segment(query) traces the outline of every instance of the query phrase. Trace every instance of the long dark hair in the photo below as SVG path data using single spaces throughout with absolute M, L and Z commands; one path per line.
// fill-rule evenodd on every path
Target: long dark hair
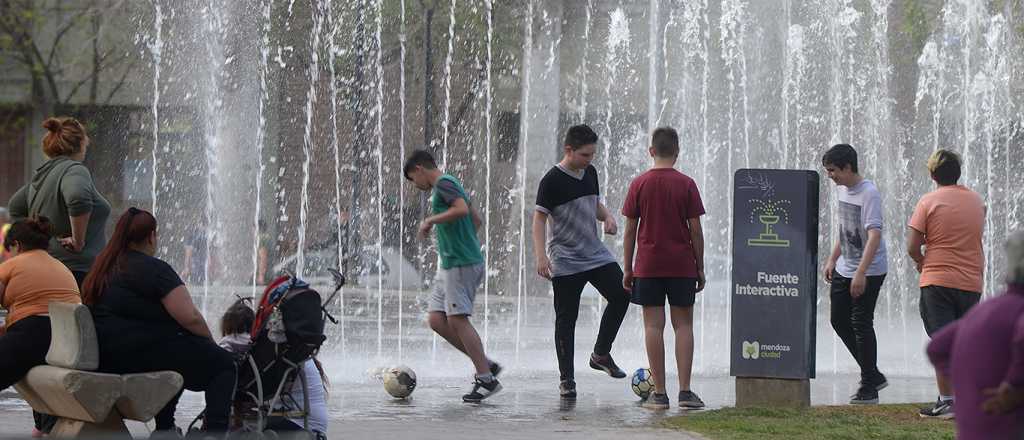
M 53 232 L 53 228 L 51 223 L 47 217 L 43 216 L 38 216 L 16 222 L 11 226 L 3 243 L 4 250 L 9 251 L 12 246 L 17 243 L 19 253 L 34 250 L 47 249 Z
M 155 217 L 147 211 L 132 207 L 120 216 L 113 233 L 107 244 L 97 257 L 91 269 L 83 283 L 82 294 L 83 304 L 92 305 L 97 302 L 111 275 L 116 272 L 120 258 L 131 244 L 141 243 L 151 236 L 158 226 Z

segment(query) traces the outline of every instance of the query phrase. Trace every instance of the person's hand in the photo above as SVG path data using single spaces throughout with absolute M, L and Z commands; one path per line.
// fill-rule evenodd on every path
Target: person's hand
M 420 224 L 418 230 L 418 236 L 421 240 L 425 240 L 428 238 L 433 226 L 431 223 L 424 219 Z
M 697 285 L 695 293 L 699 293 L 705 288 L 706 284 L 706 280 L 705 273 L 703 269 L 699 269 L 697 279 Z
M 634 279 L 634 275 L 632 270 L 625 270 L 623 274 L 623 286 L 626 292 L 631 292 L 633 287 Z
M 833 280 L 833 275 L 835 268 L 835 262 L 830 261 L 827 262 L 823 271 L 823 276 L 826 282 L 830 284 Z
M 850 292 L 851 296 L 855 299 L 859 297 L 864 294 L 866 285 L 866 276 L 858 273 L 854 275 L 850 287 Z
M 608 235 L 616 235 L 618 226 L 614 216 L 608 215 L 603 223 L 604 227 L 604 233 Z
M 536 263 L 537 273 L 542 277 L 546 279 L 552 279 L 552 272 L 551 263 L 549 259 L 546 255 L 542 255 L 536 259 Z
M 988 414 L 992 415 L 1001 414 L 1005 414 L 1024 405 L 1024 388 L 1016 388 L 1007 382 L 1003 382 L 996 388 L 987 388 L 982 390 L 982 394 L 990 397 L 982 403 L 982 409 Z
M 59 238 L 59 242 L 62 247 L 71 252 L 76 253 L 80 252 L 81 248 L 76 242 L 73 237 L 62 237 L 64 238 Z

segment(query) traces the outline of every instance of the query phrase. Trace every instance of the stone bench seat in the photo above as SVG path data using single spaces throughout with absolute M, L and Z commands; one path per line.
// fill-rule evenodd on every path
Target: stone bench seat
M 93 372 L 98 366 L 98 349 L 93 322 L 87 306 L 51 302 L 49 309 L 53 337 L 47 357 L 47 364 L 34 368 L 14 387 L 36 412 L 57 416 L 59 420 L 50 435 L 57 438 L 72 438 L 99 434 L 107 436 L 117 433 L 128 435 L 123 419 L 146 422 L 154 417 L 177 393 L 183 385 L 183 378 L 177 372 L 165 371 L 120 375 Z

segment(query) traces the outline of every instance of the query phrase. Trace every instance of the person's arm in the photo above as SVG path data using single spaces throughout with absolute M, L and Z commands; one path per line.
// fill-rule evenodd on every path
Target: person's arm
M 603 229 L 605 234 L 614 235 L 617 233 L 617 222 L 614 217 L 603 203 L 599 201 L 596 212 L 596 219 L 601 222 L 603 222 Z
M 925 243 L 925 235 L 913 227 L 908 227 L 907 242 L 907 252 L 911 259 L 915 262 L 915 266 L 918 272 L 921 272 L 924 260 L 924 256 L 922 249 Z
M 706 278 L 704 268 L 704 240 L 702 226 L 699 216 L 687 220 L 690 232 L 691 243 L 698 273 L 698 283 L 696 292 L 702 291 L 706 283 Z
M 638 231 L 639 219 L 635 218 L 627 217 L 627 221 L 623 239 L 624 239 L 623 251 L 624 255 L 623 263 L 624 269 L 623 286 L 628 291 L 632 291 L 633 281 L 633 263 L 635 251 L 636 236 Z
M 93 197 L 95 190 L 91 175 L 85 166 L 75 165 L 68 168 L 61 180 L 60 189 L 65 202 L 71 226 L 72 237 L 61 237 L 60 241 L 63 246 L 73 252 L 80 252 L 86 243 L 88 225 L 93 207 Z
M 161 302 L 168 313 L 174 320 L 186 330 L 196 335 L 208 338 L 212 340 L 212 334 L 205 320 L 200 312 L 195 306 L 187 289 L 184 285 L 179 285 L 161 299 Z
M 261 246 L 258 250 L 257 277 L 257 283 L 261 284 L 266 282 L 266 272 L 268 265 L 268 258 L 269 254 L 266 247 Z
M 998 387 L 983 390 L 983 394 L 991 397 L 984 402 L 982 406 L 984 411 L 991 414 L 1005 414 L 1024 406 L 1024 316 L 1017 319 L 1012 340 L 1011 340 L 1009 369 Z
M 5 291 L 6 287 L 4 283 L 0 280 L 0 304 L 3 304 Z
M 89 220 L 91 216 L 91 211 L 78 216 L 69 216 L 72 233 L 71 237 L 64 237 L 60 238 L 60 242 L 63 247 L 73 252 L 80 252 L 84 248 Z
M 862 295 L 866 287 L 866 271 L 869 268 L 880 245 L 881 239 L 881 230 L 877 229 L 868 229 L 868 240 L 860 263 L 851 282 L 850 291 L 852 297 L 856 298 Z
M 826 282 L 831 283 L 833 279 L 833 274 L 837 261 L 841 254 L 840 246 L 840 242 L 838 240 L 834 246 L 832 251 L 826 262 L 825 268 L 823 270 L 823 275 Z
M 27 186 L 24 186 L 16 191 L 8 203 L 9 214 L 12 222 L 25 219 L 29 216 L 29 208 L 27 196 Z
M 537 210 L 534 215 L 532 229 L 532 235 L 537 273 L 544 278 L 551 279 L 551 264 L 546 251 L 546 225 L 548 214 Z

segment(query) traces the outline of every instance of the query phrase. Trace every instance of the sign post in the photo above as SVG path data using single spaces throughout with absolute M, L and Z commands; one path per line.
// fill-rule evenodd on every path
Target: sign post
M 819 201 L 819 176 L 815 171 L 795 170 L 741 169 L 734 174 L 733 246 L 732 253 L 732 297 L 730 374 L 736 377 L 736 407 L 770 405 L 806 406 L 810 404 L 809 380 L 815 377 L 815 346 Z

